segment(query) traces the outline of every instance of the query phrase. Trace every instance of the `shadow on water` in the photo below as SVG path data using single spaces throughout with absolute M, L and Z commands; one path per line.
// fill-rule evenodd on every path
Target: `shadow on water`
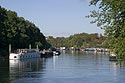
M 9 61 L 3 58 L 0 58 L 0 83 L 9 83 Z
M 23 77 L 27 78 L 31 77 L 32 78 L 37 78 L 41 76 L 41 71 L 43 71 L 45 63 L 45 59 L 43 58 L 28 59 L 18 60 L 14 60 L 2 59 L 1 57 L 0 62 L 0 83 L 11 83 L 15 80 L 22 78 L 25 78 Z

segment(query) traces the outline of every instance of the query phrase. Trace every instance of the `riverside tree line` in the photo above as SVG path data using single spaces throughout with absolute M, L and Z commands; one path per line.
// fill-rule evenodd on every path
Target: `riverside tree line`
M 107 39 L 101 34 L 95 33 L 91 34 L 85 33 L 81 33 L 79 34 L 75 34 L 68 37 L 57 37 L 55 38 L 52 36 L 47 37 L 47 41 L 53 46 L 58 48 L 61 47 L 65 47 L 69 48 L 70 47 L 81 48 L 96 47 L 104 47 L 102 48 L 106 47 L 105 43 L 105 39 Z
M 3 9 L 0 5 L 0 55 L 7 55 L 8 51 L 8 47 L 10 43 L 12 46 L 13 51 L 15 49 L 28 48 L 29 44 L 31 44 L 33 48 L 36 48 L 36 45 L 38 45 L 40 49 L 46 49 L 50 47 L 50 45 L 46 40 L 45 36 L 40 32 L 39 28 L 35 26 L 35 24 L 29 21 L 24 19 L 23 17 L 19 17 L 16 12 L 8 10 L 4 8 Z
M 91 17 L 95 19 L 90 23 L 97 23 L 97 26 L 102 28 L 103 30 L 104 28 L 106 40 L 108 42 L 105 42 L 109 49 L 110 48 L 117 56 L 117 60 L 119 61 L 123 61 L 121 60 L 125 59 L 125 0 L 90 0 L 90 6 L 95 6 L 99 7 L 99 10 L 92 10 L 90 14 L 86 17 Z M 28 45 L 24 45 L 25 44 L 31 44 L 35 45 L 36 43 L 39 44 L 40 47 L 46 47 L 49 45 L 46 41 L 45 38 L 38 28 L 32 23 L 28 21 L 21 17 L 18 17 L 16 13 L 11 11 L 7 11 L 6 9 L 0 7 L 0 41 L 0 50 L 2 50 L 5 48 L 7 48 L 8 43 L 11 43 L 15 48 L 19 48 Z M 37 35 L 32 32 L 32 30 L 37 31 L 36 33 L 38 32 L 40 36 L 34 36 L 35 35 Z M 65 41 L 69 38 L 61 38 L 65 40 L 62 41 Z M 76 42 L 75 44 L 77 46 L 78 46 Z M 22 44 L 21 42 L 23 42 L 23 46 Z M 34 35 L 31 35 L 33 33 Z M 33 36 L 35 37 L 33 39 Z M 40 41 L 39 38 L 38 37 L 40 37 Z M 70 45 L 70 43 L 67 44 Z M 72 41 L 72 36 L 71 39 Z M 25 26 L 25 30 L 24 28 Z M 39 41 L 37 41 L 38 39 Z M 30 34 L 27 34 L 28 33 Z M 23 41 L 20 41 L 21 40 Z M 28 42 L 25 42 L 26 41 Z

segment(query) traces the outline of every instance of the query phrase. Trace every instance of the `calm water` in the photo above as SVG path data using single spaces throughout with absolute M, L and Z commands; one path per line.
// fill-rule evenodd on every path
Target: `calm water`
M 56 56 L 51 58 L 43 59 L 37 59 L 19 60 L 9 60 L 11 61 L 5 60 L 0 60 L 0 83 L 125 83 L 125 64 L 123 63 L 120 65 L 122 66 L 116 65 L 116 62 L 110 62 L 107 55 L 103 53 L 97 53 L 97 54 L 90 52 L 75 52 L 71 51 L 73 52 L 63 52 L 60 56 Z

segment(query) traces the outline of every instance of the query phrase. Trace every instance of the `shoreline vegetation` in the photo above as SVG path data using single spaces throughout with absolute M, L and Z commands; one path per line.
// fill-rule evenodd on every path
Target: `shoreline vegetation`
M 48 49 L 51 45 L 46 41 L 45 37 L 38 27 L 33 23 L 29 21 L 24 19 L 23 17 L 19 17 L 16 12 L 2 8 L 0 5 L 0 33 L 1 31 L 0 36 L 0 55 L 5 56 L 7 56 L 9 51 L 8 48 L 9 50 L 9 44 L 13 45 L 12 46 L 12 50 L 14 50 L 24 48 L 29 48 L 27 47 L 31 44 L 33 48 L 35 48 L 37 44 L 38 45 L 39 49 Z
M 32 48 L 36 48 L 36 46 L 37 44 L 40 50 L 46 49 L 46 50 L 52 47 L 57 48 L 62 47 L 79 49 L 92 48 L 104 48 L 106 47 L 105 42 L 106 38 L 101 34 L 95 33 L 91 34 L 85 33 L 75 34 L 65 38 L 66 37 L 59 37 L 55 38 L 52 36 L 45 37 L 38 27 L 36 27 L 36 25 L 29 21 L 24 19 L 23 17 L 19 17 L 16 12 L 2 8 L 0 5 L 0 33 L 1 31 L 0 38 L 0 55 L 3 55 L 4 57 L 8 57 L 9 49 L 9 44 L 13 45 L 12 46 L 12 51 L 17 49 L 28 48 L 30 44 L 31 46 L 32 44 Z
M 95 33 L 91 34 L 85 33 L 81 33 L 79 34 L 75 34 L 65 38 L 66 37 L 58 37 L 54 38 L 53 36 L 49 36 L 46 38 L 48 43 L 49 43 L 53 46 L 57 48 L 64 47 L 69 48 L 73 47 L 74 48 L 107 48 L 108 47 L 105 41 L 106 40 L 106 36 L 105 38 L 102 34 Z
M 92 18 L 93 20 L 89 23 L 96 23 L 98 27 L 99 27 L 104 30 L 104 33 L 107 38 L 108 42 L 107 40 L 108 47 L 110 50 L 114 50 L 113 51 L 116 56 L 118 63 L 123 62 L 121 61 L 125 61 L 125 0 L 91 0 L 89 5 L 94 7 L 95 6 L 99 8 L 96 10 L 91 10 L 89 15 L 85 17 Z

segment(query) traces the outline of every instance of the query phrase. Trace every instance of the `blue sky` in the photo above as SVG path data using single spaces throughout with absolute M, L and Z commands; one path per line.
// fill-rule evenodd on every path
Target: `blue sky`
M 81 32 L 90 33 L 105 33 L 99 28 L 97 28 L 96 24 L 90 24 L 90 22 L 92 19 L 85 18 L 90 12 L 90 10 L 95 9 L 96 9 L 96 7 L 92 7 L 88 6 L 89 4 L 89 0 L 0 0 L 0 5 L 5 8 L 13 11 L 17 12 L 18 16 L 24 17 L 26 19 L 32 22 L 38 27 L 39 27 L 42 33 L 46 36 L 62 37 L 62 36 L 66 37 L 77 33 L 83 33 Z

